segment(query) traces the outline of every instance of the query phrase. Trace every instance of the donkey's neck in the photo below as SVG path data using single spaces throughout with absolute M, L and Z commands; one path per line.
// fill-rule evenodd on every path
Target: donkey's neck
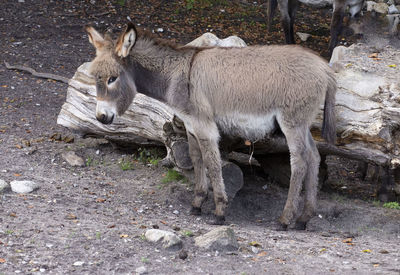
M 180 108 L 180 106 L 174 106 L 174 99 L 176 93 L 180 93 L 183 91 L 177 91 L 181 88 L 176 86 L 176 82 L 189 77 L 190 64 L 193 56 L 196 50 L 192 48 L 178 48 L 171 45 L 160 43 L 147 37 L 137 39 L 138 40 L 132 50 L 130 57 L 130 62 L 129 69 L 134 79 L 138 92 L 166 103 L 174 107 Z
M 185 63 L 185 60 L 190 60 L 194 50 L 180 49 L 172 45 L 162 43 L 147 37 L 143 38 L 139 38 L 136 43 L 132 50 L 131 54 L 131 58 L 135 61 L 139 63 L 145 68 L 151 71 L 156 72 L 163 74 L 168 74 L 176 70 Z

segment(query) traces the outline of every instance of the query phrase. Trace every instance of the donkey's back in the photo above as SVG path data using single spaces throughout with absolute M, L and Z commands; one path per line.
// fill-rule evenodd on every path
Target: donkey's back
M 308 127 L 314 118 L 319 106 L 323 101 L 328 90 L 336 90 L 336 84 L 333 73 L 324 60 L 310 51 L 300 47 L 288 45 L 289 46 L 258 46 L 243 48 L 214 48 L 201 51 L 194 57 L 190 78 L 193 89 L 192 98 L 195 102 L 195 106 L 199 106 L 211 114 L 224 132 L 250 139 L 260 139 L 273 130 L 276 118 L 287 121 L 293 125 L 304 124 Z

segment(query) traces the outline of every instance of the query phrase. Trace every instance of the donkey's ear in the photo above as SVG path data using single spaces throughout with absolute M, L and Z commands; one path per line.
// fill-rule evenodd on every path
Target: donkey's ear
M 89 40 L 89 42 L 97 49 L 95 50 L 100 50 L 103 46 L 105 41 L 102 35 L 98 32 L 92 27 L 90 26 L 86 26 L 85 29 L 88 34 Z
M 131 49 L 135 44 L 137 36 L 137 32 L 135 27 L 133 23 L 129 22 L 124 32 L 119 37 L 117 42 L 115 52 L 116 50 L 117 55 L 124 58 L 124 57 L 128 56 L 129 53 Z

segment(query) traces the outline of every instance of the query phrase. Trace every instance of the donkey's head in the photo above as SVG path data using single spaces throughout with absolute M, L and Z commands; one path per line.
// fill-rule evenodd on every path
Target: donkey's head
M 86 27 L 90 42 L 96 49 L 96 56 L 90 67 L 90 73 L 95 77 L 97 98 L 96 115 L 97 120 L 105 124 L 110 124 L 116 115 L 121 115 L 127 110 L 133 99 L 136 93 L 136 87 L 132 78 L 126 71 L 125 66 L 127 62 L 126 58 L 136 41 L 137 33 L 133 24 L 129 24 L 125 30 L 115 42 L 107 35 L 103 36 L 92 27 Z

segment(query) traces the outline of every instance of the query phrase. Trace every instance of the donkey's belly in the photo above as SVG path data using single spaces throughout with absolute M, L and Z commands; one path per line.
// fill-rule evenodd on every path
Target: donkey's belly
M 273 132 L 277 127 L 276 116 L 276 112 L 271 112 L 271 113 L 262 115 L 246 114 L 242 114 L 234 113 L 216 117 L 216 122 L 220 130 L 224 133 L 230 136 L 240 137 L 246 139 L 253 141 L 263 139 L 267 135 Z

